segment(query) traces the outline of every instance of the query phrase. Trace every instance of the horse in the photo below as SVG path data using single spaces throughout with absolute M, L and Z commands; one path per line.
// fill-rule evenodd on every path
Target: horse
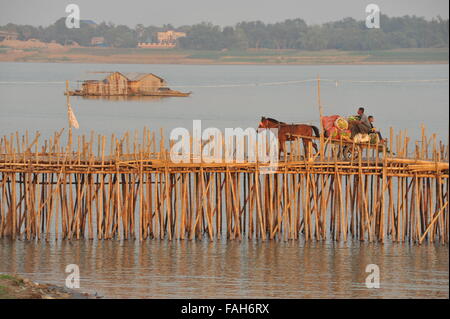
M 284 122 L 279 121 L 272 118 L 261 117 L 261 120 L 257 129 L 278 128 L 279 152 L 280 157 L 282 152 L 286 152 L 284 151 L 285 141 L 292 141 L 300 138 L 299 136 L 304 136 L 306 137 L 301 137 L 304 147 L 305 151 L 305 157 L 309 156 L 307 153 L 308 147 L 311 143 L 317 154 L 318 150 L 317 144 L 307 137 L 313 137 L 313 132 L 316 137 L 320 136 L 319 130 L 316 126 L 303 124 L 288 124 Z

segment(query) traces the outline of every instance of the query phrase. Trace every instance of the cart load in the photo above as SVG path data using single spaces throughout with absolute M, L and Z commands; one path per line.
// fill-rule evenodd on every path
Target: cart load
M 357 115 L 355 115 L 347 117 L 348 129 L 352 130 L 353 125 L 358 121 L 360 121 L 361 118 Z
M 335 127 L 336 127 L 340 130 L 347 130 L 349 126 L 347 120 L 341 117 L 340 117 L 336 119 L 334 123 Z
M 322 121 L 323 127 L 325 131 L 325 136 L 330 138 L 334 140 L 341 140 L 352 141 L 351 134 L 351 128 L 354 123 L 355 122 L 360 120 L 359 116 L 350 116 L 346 118 L 339 115 L 332 115 L 330 116 L 323 116 Z M 378 134 L 374 133 L 370 133 L 368 134 L 358 134 L 353 137 L 353 141 L 356 143 L 365 143 L 376 144 L 380 143 L 380 139 Z
M 349 126 L 348 121 L 344 118 L 338 115 L 333 115 L 331 116 L 326 116 L 322 117 L 322 122 L 325 133 L 327 137 L 331 137 L 333 139 L 339 139 L 350 140 L 351 136 L 351 132 L 348 128 Z

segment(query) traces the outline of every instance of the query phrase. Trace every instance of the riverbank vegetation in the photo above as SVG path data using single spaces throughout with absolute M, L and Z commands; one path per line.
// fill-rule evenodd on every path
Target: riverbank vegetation
M 287 50 L 309 50 L 313 51 L 324 50 L 364 51 L 383 50 L 389 50 L 401 48 L 449 48 L 449 20 L 439 17 L 429 20 L 415 16 L 391 17 L 381 15 L 379 29 L 367 29 L 365 21 L 348 18 L 319 25 L 309 25 L 302 19 L 290 19 L 275 23 L 265 23 L 260 21 L 240 22 L 233 26 L 227 26 L 223 27 L 205 22 L 193 25 L 188 25 L 176 27 L 169 24 L 161 26 L 145 26 L 139 23 L 133 28 L 123 25 L 118 25 L 103 22 L 98 24 L 92 21 L 81 21 L 80 29 L 69 29 L 65 27 L 65 18 L 61 18 L 53 24 L 46 27 L 25 25 L 8 24 L 0 27 L 0 31 L 8 31 L 17 32 L 20 40 L 37 39 L 44 42 L 55 42 L 63 45 L 75 42 L 81 46 L 90 46 L 93 37 L 103 37 L 105 46 L 117 48 L 135 48 L 139 42 L 157 42 L 157 32 L 171 30 L 185 32 L 187 36 L 178 39 L 178 47 L 185 50 L 206 50 L 210 51 L 258 49 Z

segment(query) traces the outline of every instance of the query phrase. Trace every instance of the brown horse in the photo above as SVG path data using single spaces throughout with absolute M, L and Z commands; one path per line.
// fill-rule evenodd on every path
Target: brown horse
M 291 141 L 295 140 L 299 138 L 298 136 L 306 136 L 306 138 L 303 137 L 302 140 L 304 147 L 305 153 L 305 157 L 307 157 L 308 146 L 312 144 L 312 145 L 316 152 L 318 152 L 317 144 L 307 137 L 313 137 L 313 132 L 317 138 L 320 136 L 319 130 L 316 126 L 303 124 L 289 124 L 270 118 L 262 117 L 260 122 L 258 128 L 278 128 L 279 152 L 280 157 L 282 151 L 284 154 L 284 147 L 286 141 Z

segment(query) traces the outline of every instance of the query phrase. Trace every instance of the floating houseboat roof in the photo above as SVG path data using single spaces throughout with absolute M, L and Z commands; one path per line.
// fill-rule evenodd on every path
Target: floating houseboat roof
M 123 72 L 111 71 L 109 72 L 107 71 L 103 72 L 88 73 L 87 77 L 86 75 L 82 81 L 86 82 L 99 81 L 103 81 L 107 80 L 107 77 L 114 73 L 119 73 L 125 77 L 130 81 L 139 81 L 146 77 L 147 76 L 151 75 L 161 80 L 161 81 L 165 81 L 164 79 L 152 73 L 131 72 L 121 73 Z
M 151 75 L 161 80 L 162 81 L 164 81 L 164 79 L 152 73 L 147 73 L 133 72 L 130 72 L 126 73 L 122 73 L 128 80 L 133 81 L 139 81 L 143 79 L 145 77 L 149 75 Z

